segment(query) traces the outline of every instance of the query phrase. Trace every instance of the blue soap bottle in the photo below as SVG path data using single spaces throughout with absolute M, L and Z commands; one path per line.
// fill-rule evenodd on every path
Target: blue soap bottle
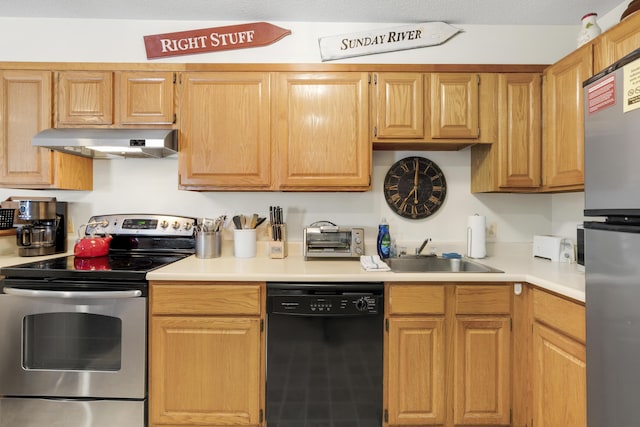
M 377 252 L 381 259 L 389 258 L 390 254 L 391 240 L 389 229 L 389 225 L 384 217 L 379 225 L 377 240 Z

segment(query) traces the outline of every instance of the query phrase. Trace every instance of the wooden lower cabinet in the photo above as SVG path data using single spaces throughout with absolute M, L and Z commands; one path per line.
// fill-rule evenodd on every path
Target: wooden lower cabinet
M 513 286 L 508 283 L 414 283 L 392 282 L 385 287 L 384 426 L 441 426 L 586 427 L 585 305 L 525 284 Z M 149 391 L 149 426 L 264 426 L 265 354 L 265 284 L 236 282 L 150 282 Z
M 389 425 L 439 425 L 444 423 L 445 416 L 444 345 L 444 318 L 421 318 L 390 319 L 388 330 L 388 385 L 387 416 Z
M 441 426 L 470 425 L 499 426 L 511 424 L 511 287 L 507 284 L 481 284 L 465 286 L 453 284 L 397 284 L 389 284 L 387 291 L 387 342 L 385 408 L 385 426 L 419 426 L 436 425 Z
M 264 390 L 264 341 L 262 309 L 263 303 L 263 284 L 188 283 L 166 284 L 155 282 L 151 284 L 149 356 L 149 426 L 263 426 Z
M 455 285 L 455 308 L 453 385 L 453 421 L 455 425 L 509 425 L 511 414 L 511 333 L 512 293 L 509 284 L 491 285 Z
M 533 315 L 534 319 L 532 345 L 533 351 L 532 372 L 533 401 L 532 425 L 536 427 L 586 427 L 586 359 L 584 306 L 539 290 L 533 290 Z
M 454 425 L 510 425 L 511 384 L 510 379 L 510 347 L 511 343 L 510 320 L 508 316 L 488 317 L 463 316 L 456 319 L 455 336 L 454 396 Z

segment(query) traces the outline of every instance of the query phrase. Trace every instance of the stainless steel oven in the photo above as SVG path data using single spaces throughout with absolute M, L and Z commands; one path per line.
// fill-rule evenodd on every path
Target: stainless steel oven
M 18 287 L 5 286 L 0 297 L 0 322 L 4 332 L 0 338 L 0 394 L 11 397 L 0 400 L 0 423 L 1 427 L 49 425 L 56 420 L 65 421 L 59 425 L 69 426 L 81 421 L 68 419 L 67 411 L 74 398 L 119 399 L 110 401 L 86 400 L 80 405 L 91 413 L 95 412 L 90 406 L 104 406 L 109 416 L 107 425 L 144 426 L 144 401 L 146 394 L 146 299 L 140 290 L 89 291 L 60 290 L 57 284 L 48 289 L 30 287 L 27 282 Z M 42 398 L 58 398 L 57 405 L 49 404 L 48 411 L 41 412 Z M 30 418 L 33 413 L 42 413 L 43 419 L 34 420 Z M 115 424 L 113 415 L 119 418 Z
M 90 220 L 95 224 L 104 224 L 92 229 L 92 233 L 113 235 L 112 246 L 108 256 L 83 259 L 72 256 L 58 257 L 1 269 L 5 277 L 0 285 L 0 322 L 4 333 L 0 335 L 0 427 L 141 427 L 146 426 L 147 380 L 147 272 L 194 253 L 193 219 L 170 217 L 117 215 Z

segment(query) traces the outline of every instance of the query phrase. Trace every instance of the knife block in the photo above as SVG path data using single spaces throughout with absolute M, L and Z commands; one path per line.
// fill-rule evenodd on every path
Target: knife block
M 287 245 L 286 228 L 286 224 L 279 224 L 277 225 L 272 225 L 269 229 L 269 235 L 270 239 L 268 247 L 269 257 L 273 259 L 282 259 L 287 257 Z

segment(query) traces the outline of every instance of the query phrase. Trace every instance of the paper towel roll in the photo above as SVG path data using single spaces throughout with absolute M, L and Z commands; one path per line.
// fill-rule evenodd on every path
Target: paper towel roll
M 468 217 L 467 238 L 467 256 L 471 258 L 482 258 L 486 257 L 486 220 L 485 216 L 477 215 L 478 214 Z

